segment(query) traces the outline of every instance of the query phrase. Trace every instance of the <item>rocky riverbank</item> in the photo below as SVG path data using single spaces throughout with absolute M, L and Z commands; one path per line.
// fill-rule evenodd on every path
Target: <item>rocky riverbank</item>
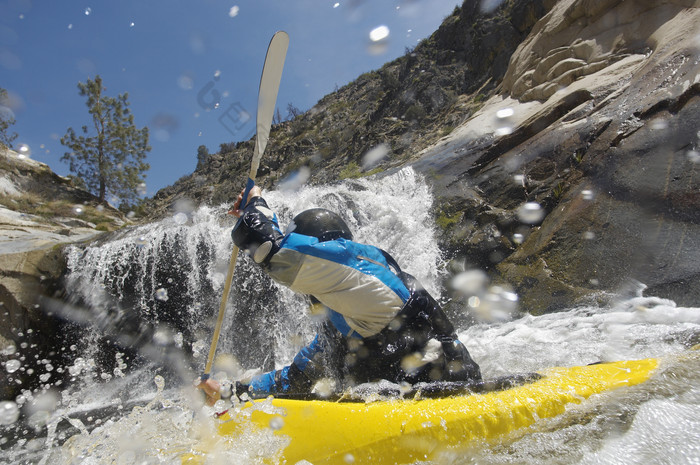
M 63 292 L 61 278 L 66 266 L 61 247 L 67 244 L 90 241 L 125 224 L 127 220 L 117 209 L 99 204 L 94 196 L 73 186 L 70 180 L 57 175 L 46 165 L 9 150 L 1 150 L 0 158 L 0 361 L 12 360 L 16 351 L 21 351 L 22 357 L 35 357 L 39 360 L 57 360 L 65 343 L 61 335 L 64 324 L 59 318 L 47 314 L 38 303 L 41 296 L 61 298 Z M 11 368 L 0 371 L 0 393 L 2 397 L 32 383 L 33 377 L 25 368 L 17 372 Z

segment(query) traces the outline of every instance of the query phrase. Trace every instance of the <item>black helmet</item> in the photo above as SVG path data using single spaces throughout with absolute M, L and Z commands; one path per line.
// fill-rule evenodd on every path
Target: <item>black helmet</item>
M 349 228 L 342 218 L 337 214 L 331 211 L 321 208 L 314 208 L 302 212 L 297 215 L 288 226 L 287 232 L 293 232 L 318 238 L 321 242 L 343 238 L 351 241 L 353 237 Z

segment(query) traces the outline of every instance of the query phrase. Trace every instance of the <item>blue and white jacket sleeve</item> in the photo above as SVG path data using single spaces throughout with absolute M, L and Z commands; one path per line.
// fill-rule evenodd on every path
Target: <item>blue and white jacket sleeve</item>
M 253 377 L 249 385 L 248 392 L 252 398 L 260 398 L 275 394 L 300 393 L 309 393 L 314 383 L 322 376 L 323 368 L 322 363 L 318 363 L 316 359 L 324 350 L 318 334 L 311 343 L 300 350 L 290 365 L 278 370 L 269 372 Z

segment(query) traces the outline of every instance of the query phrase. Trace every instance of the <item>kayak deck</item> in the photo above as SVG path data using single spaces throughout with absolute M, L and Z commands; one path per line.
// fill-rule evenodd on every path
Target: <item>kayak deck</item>
M 537 419 L 554 417 L 564 412 L 568 404 L 578 404 L 592 395 L 626 386 L 640 384 L 647 380 L 658 364 L 658 359 L 645 359 L 567 368 L 553 368 L 542 372 L 543 377 L 534 382 L 502 391 L 418 400 L 400 399 L 368 403 L 334 402 L 315 400 L 272 399 L 271 404 L 278 413 L 267 413 L 254 407 L 252 412 L 225 414 L 217 432 L 224 438 L 237 434 L 240 428 L 256 425 L 261 428 L 273 428 L 275 435 L 286 436 L 291 440 L 281 454 L 289 465 L 301 460 L 307 460 L 315 465 L 357 463 L 387 464 L 406 463 L 429 459 L 442 451 L 465 449 L 479 440 L 488 441 L 533 424 Z M 203 451 L 183 457 L 183 463 L 199 463 L 207 452 Z

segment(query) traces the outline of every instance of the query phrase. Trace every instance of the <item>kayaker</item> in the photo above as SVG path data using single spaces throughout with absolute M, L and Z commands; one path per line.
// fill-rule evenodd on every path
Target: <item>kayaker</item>
M 233 242 L 277 282 L 296 292 L 308 295 L 315 305 L 323 305 L 327 317 L 313 341 L 299 352 L 288 367 L 253 377 L 249 384 L 236 383 L 232 386 L 222 386 L 211 378 L 197 386 L 205 391 L 211 404 L 220 397 L 247 392 L 252 399 L 277 394 L 308 394 L 317 380 L 328 377 L 349 385 L 385 379 L 393 382 L 476 381 L 481 379 L 480 369 L 456 334 L 455 329 L 435 299 L 409 274 L 403 271 L 390 255 L 379 248 L 354 242 L 351 231 L 339 215 L 324 209 L 311 209 L 297 215 L 283 234 L 273 213 L 261 195 L 261 190 L 256 186 L 251 189 L 247 205 L 241 209 L 242 192 L 230 213 L 240 218 L 232 231 Z M 431 339 L 438 340 L 442 349 L 440 356 L 435 360 L 423 364 L 421 357 Z

